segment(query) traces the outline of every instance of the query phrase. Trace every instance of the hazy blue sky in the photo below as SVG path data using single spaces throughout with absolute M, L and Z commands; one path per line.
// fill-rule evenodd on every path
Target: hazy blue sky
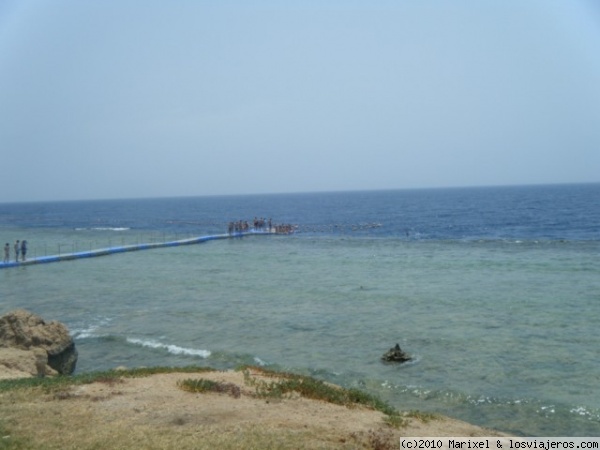
M 596 0 L 455 0 L 451 1 L 355 0 L 252 1 L 4 0 L 0 3 L 0 202 L 47 200 L 290 192 L 578 182 L 600 182 L 600 6 Z

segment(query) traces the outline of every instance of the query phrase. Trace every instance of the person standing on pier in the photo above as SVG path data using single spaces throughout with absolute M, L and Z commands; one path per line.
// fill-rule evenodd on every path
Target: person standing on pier
M 15 257 L 15 262 L 17 262 L 19 261 L 20 245 L 20 241 L 18 240 L 17 239 L 14 245 Z
M 6 243 L 4 247 L 4 263 L 8 263 L 9 262 L 10 254 L 10 248 L 9 243 Z
M 24 239 L 21 243 L 21 258 L 23 262 L 26 260 L 27 248 L 27 241 L 25 240 Z

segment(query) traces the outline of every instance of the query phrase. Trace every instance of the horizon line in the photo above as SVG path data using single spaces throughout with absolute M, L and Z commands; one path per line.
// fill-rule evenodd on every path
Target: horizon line
M 331 194 L 373 192 L 408 191 L 445 190 L 510 188 L 564 186 L 587 185 L 600 184 L 600 181 L 590 181 L 588 182 L 572 182 L 538 183 L 502 184 L 478 185 L 440 186 L 434 187 L 390 188 L 352 189 L 301 191 L 269 192 L 259 192 L 224 194 L 203 194 L 181 195 L 148 196 L 140 197 L 100 197 L 61 199 L 0 201 L 0 205 L 13 204 L 38 203 L 86 202 L 147 200 L 199 198 L 208 198 L 229 197 L 295 195 L 316 194 Z

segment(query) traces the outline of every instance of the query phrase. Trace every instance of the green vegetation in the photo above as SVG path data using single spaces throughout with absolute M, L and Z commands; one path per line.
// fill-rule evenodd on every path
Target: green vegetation
M 0 450 L 26 450 L 32 448 L 31 443 L 27 439 L 19 438 L 12 436 L 9 430 L 0 421 Z
M 440 416 L 434 413 L 429 413 L 416 410 L 412 410 L 408 412 L 403 415 L 408 418 L 413 418 L 425 423 L 429 422 L 433 420 L 439 420 Z
M 264 398 L 280 398 L 295 393 L 303 397 L 316 400 L 320 400 L 339 405 L 350 407 L 361 405 L 381 412 L 388 416 L 387 424 L 397 427 L 404 423 L 401 413 L 384 401 L 372 395 L 356 389 L 346 389 L 306 376 L 283 372 L 272 371 L 261 367 L 248 366 L 242 369 L 246 385 L 255 387 L 257 396 Z M 276 378 L 276 380 L 268 382 L 250 377 L 250 370 L 260 373 L 265 376 Z
M 235 398 L 239 398 L 241 395 L 241 391 L 238 386 L 232 383 L 226 383 L 203 379 L 187 379 L 178 383 L 178 386 L 183 390 L 189 392 L 202 393 L 206 392 L 227 393 Z
M 27 378 L 0 380 L 0 392 L 18 389 L 42 388 L 46 392 L 50 392 L 70 386 L 94 383 L 95 382 L 116 383 L 123 378 L 133 378 L 150 376 L 155 374 L 179 372 L 186 373 L 198 373 L 215 371 L 215 369 L 204 367 L 191 366 L 187 367 L 161 367 L 141 368 L 121 370 L 113 370 L 80 374 L 72 376 L 64 376 L 37 378 Z

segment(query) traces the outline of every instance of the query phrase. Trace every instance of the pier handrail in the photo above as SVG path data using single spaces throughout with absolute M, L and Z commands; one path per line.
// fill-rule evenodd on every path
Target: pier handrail
M 18 261 L 0 262 L 0 269 L 6 268 L 48 263 L 79 259 L 102 256 L 133 251 L 198 244 L 213 240 L 237 238 L 249 235 L 265 235 L 276 234 L 269 231 L 261 231 L 249 230 L 249 231 L 221 234 L 202 236 L 170 241 L 124 245 L 70 253 L 30 258 L 23 261 Z

